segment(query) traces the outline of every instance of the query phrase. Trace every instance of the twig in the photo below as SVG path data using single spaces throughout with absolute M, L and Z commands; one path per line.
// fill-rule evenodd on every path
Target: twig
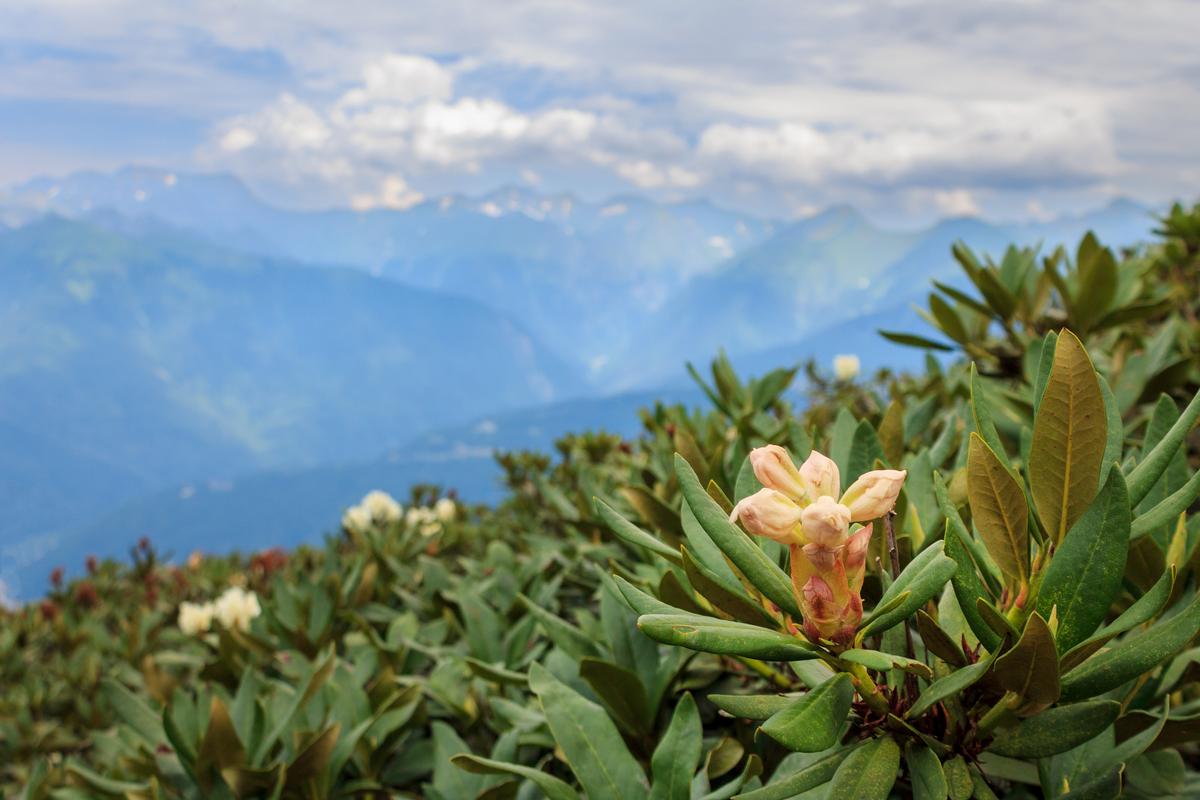
M 884 522 L 888 547 L 892 570 L 893 582 L 900 575 L 900 567 L 898 549 L 893 522 L 895 511 L 888 511 L 884 518 Z M 909 659 L 915 659 L 915 650 L 910 626 L 907 619 L 903 623 L 906 642 L 906 654 Z M 915 676 L 906 672 L 905 681 L 906 690 L 910 696 L 915 696 L 917 687 Z

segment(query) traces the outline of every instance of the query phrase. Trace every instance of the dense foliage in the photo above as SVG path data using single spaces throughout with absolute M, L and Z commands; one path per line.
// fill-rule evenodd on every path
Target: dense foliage
M 707 412 L 661 405 L 644 411 L 644 434 L 634 442 L 598 433 L 565 437 L 553 457 L 522 452 L 501 456 L 511 495 L 498 508 L 469 508 L 428 488 L 415 489 L 406 510 L 384 495 L 366 497 L 322 547 L 166 563 L 146 541 L 127 563 L 90 563 L 87 575 L 0 619 L 0 791 L 26 798 L 590 797 L 745 798 L 1195 797 L 1200 791 L 1200 683 L 1197 473 L 1200 209 L 1175 208 L 1163 221 L 1159 243 L 1116 254 L 1088 236 L 1072 254 L 1010 249 L 998 263 L 957 248 L 965 281 L 936 285 L 927 312 L 940 337 L 888 332 L 896 341 L 944 352 L 920 375 L 833 380 L 810 369 L 805 403 L 793 393 L 794 368 L 743 381 L 722 356 L 700 380 L 713 406 Z M 787 465 L 821 452 L 795 474 Z

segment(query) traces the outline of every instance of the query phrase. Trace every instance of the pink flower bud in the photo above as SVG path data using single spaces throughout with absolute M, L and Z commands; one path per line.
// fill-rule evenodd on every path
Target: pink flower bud
M 798 503 L 808 502 L 809 498 L 799 472 L 785 449 L 776 444 L 752 449 L 749 456 L 752 468 L 756 477 L 763 486 L 780 492 Z
M 865 574 L 866 560 L 873 529 L 872 525 L 868 525 L 854 532 L 848 539 L 844 549 L 843 561 L 850 590 L 857 596 L 861 589 Z
M 860 522 L 881 518 L 892 510 L 896 502 L 907 473 L 903 470 L 878 470 L 863 474 L 848 488 L 841 501 L 850 511 L 850 520 Z
M 844 543 L 851 517 L 850 509 L 840 504 L 830 496 L 820 496 L 803 510 L 801 521 L 804 537 L 808 542 L 831 548 L 839 546 Z
M 752 534 L 766 537 L 785 544 L 792 544 L 799 541 L 797 526 L 801 519 L 802 509 L 784 494 L 771 488 L 765 488 L 746 498 L 737 504 L 730 517 L 731 522 L 741 521 L 746 530 Z
M 836 463 L 824 455 L 814 450 L 800 467 L 799 472 L 801 478 L 813 500 L 821 496 L 837 497 L 840 486 L 840 474 Z

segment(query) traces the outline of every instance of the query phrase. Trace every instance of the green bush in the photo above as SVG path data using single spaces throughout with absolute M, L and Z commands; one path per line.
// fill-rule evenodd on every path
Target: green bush
M 660 404 L 643 412 L 643 435 L 630 442 L 600 432 L 566 436 L 553 454 L 501 454 L 509 498 L 496 508 L 471 508 L 419 486 L 404 508 L 383 495 L 368 496 L 321 547 L 165 563 L 147 542 L 127 562 L 90 564 L 88 575 L 0 618 L 0 794 L 30 798 L 679 798 L 1194 797 L 1199 791 L 1200 710 L 1197 474 L 1197 292 L 1200 210 L 1177 207 L 1162 222 L 1159 242 L 1118 256 L 1089 237 L 1071 255 L 1010 249 L 997 264 L 956 247 L 965 282 L 936 285 L 927 312 L 942 340 L 909 333 L 884 334 L 905 344 L 961 351 L 962 360 L 930 358 L 924 374 L 837 380 L 808 365 L 806 398 L 791 389 L 799 368 L 744 381 L 722 355 L 699 380 L 712 406 L 707 412 Z

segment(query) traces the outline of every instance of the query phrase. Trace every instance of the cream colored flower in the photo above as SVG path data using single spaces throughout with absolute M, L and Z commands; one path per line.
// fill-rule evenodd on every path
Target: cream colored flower
M 258 617 L 261 613 L 261 607 L 256 594 L 252 591 L 247 591 L 239 587 L 231 587 L 225 591 L 215 603 L 215 614 L 219 622 L 228 629 L 232 630 L 249 631 L 252 620 Z
M 342 524 L 343 528 L 349 531 L 360 533 L 367 531 L 371 527 L 372 521 L 372 517 L 370 513 L 362 504 L 349 507 L 344 513 L 342 519 Z
M 449 522 L 454 520 L 457 515 L 457 505 L 454 500 L 444 497 L 437 501 L 434 508 L 437 518 L 443 522 Z
M 841 354 L 834 357 L 833 363 L 834 373 L 837 380 L 842 381 L 847 381 L 852 380 L 859 374 L 861 366 L 859 356 L 851 354 Z
M 804 616 L 805 630 L 810 637 L 847 642 L 862 616 L 861 589 L 872 528 L 871 524 L 851 532 L 851 522 L 868 522 L 888 514 L 895 504 L 907 473 L 902 470 L 878 470 L 862 474 L 839 499 L 840 477 L 836 463 L 814 450 L 798 470 L 781 447 L 771 445 L 753 450 L 749 456 L 756 475 L 766 488 L 737 503 L 729 519 L 741 522 L 747 531 L 789 545 L 793 588 Z
M 180 603 L 178 618 L 178 624 L 181 631 L 188 636 L 195 636 L 210 630 L 215 610 L 212 603 L 199 604 L 187 602 Z
M 401 505 L 387 493 L 380 490 L 373 490 L 363 497 L 360 506 L 364 507 L 376 523 L 387 524 L 399 521 L 402 517 L 403 511 Z

